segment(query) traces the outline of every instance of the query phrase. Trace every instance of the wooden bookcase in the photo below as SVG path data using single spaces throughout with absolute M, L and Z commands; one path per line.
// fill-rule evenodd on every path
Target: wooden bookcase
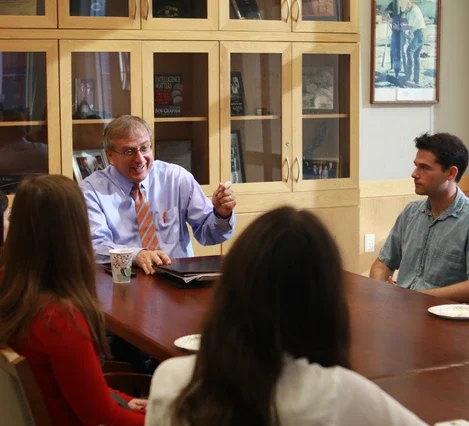
M 358 30 L 358 0 L 333 0 L 333 16 L 328 19 L 303 16 L 298 3 L 278 0 L 256 0 L 263 19 L 235 19 L 230 0 L 181 1 L 194 17 L 168 18 L 154 17 L 154 8 L 161 12 L 164 0 L 95 0 L 104 8 L 90 12 L 70 13 L 70 1 L 37 0 L 37 15 L 22 16 L 0 15 L 0 53 L 17 52 L 44 52 L 46 59 L 41 73 L 45 74 L 47 99 L 43 121 L 26 120 L 29 127 L 42 125 L 43 141 L 47 143 L 49 172 L 73 176 L 73 151 L 101 149 L 101 132 L 112 117 L 124 113 L 139 115 L 155 127 L 155 145 L 175 142 L 172 152 L 176 159 L 191 165 L 191 170 L 209 197 L 220 181 L 236 178 L 238 224 L 235 237 L 220 247 L 194 247 L 197 254 L 225 253 L 236 237 L 255 217 L 278 205 L 287 204 L 313 211 L 322 218 L 335 236 L 343 254 L 346 269 L 357 271 L 359 210 L 358 166 L 359 37 Z M 154 74 L 181 75 L 184 89 L 181 111 L 177 116 L 154 116 Z M 77 112 L 76 81 L 92 79 L 92 114 Z M 242 76 L 244 111 L 243 115 L 231 115 L 232 71 Z M 239 154 L 242 149 L 243 173 L 232 173 L 233 168 Z M 22 124 L 0 120 L 0 129 Z M 176 158 L 188 154 L 176 147 L 177 142 L 181 148 L 190 146 L 190 158 Z

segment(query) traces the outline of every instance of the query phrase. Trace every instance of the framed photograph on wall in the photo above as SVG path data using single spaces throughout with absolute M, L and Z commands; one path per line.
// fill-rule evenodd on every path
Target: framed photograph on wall
M 371 103 L 391 104 L 396 103 L 437 103 L 439 99 L 439 68 L 440 46 L 441 0 L 372 0 L 371 45 Z
M 302 104 L 303 114 L 312 114 L 324 112 L 333 112 L 336 108 L 336 90 L 335 86 L 336 82 L 336 72 L 334 66 L 304 66 L 302 73 Z
M 340 21 L 340 0 L 302 0 L 302 20 L 307 21 Z
M 232 130 L 231 133 L 231 183 L 241 183 L 246 182 L 245 168 L 243 154 L 243 150 L 241 138 L 241 134 L 240 130 Z
M 94 172 L 98 170 L 104 170 L 109 164 L 107 158 L 103 149 L 96 149 L 92 150 L 74 151 L 73 154 L 73 165 L 74 175 L 77 182 L 80 182 Z
M 179 165 L 192 173 L 192 140 L 155 140 L 155 159 Z

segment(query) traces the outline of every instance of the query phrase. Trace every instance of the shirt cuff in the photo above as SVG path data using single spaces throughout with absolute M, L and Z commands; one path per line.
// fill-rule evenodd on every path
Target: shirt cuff
M 223 216 L 219 215 L 215 209 L 216 208 L 213 208 L 213 212 L 215 216 L 219 219 L 228 221 L 229 220 L 230 220 L 233 214 L 233 212 L 230 212 L 230 215 L 226 217 L 221 217 Z

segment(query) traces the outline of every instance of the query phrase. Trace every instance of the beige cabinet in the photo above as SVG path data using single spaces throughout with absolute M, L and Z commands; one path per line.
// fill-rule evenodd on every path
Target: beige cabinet
M 44 173 L 61 173 L 59 104 L 58 73 L 58 49 L 57 42 L 46 40 L 0 40 L 0 189 L 7 193 L 12 193 L 23 176 Z
M 145 120 L 149 123 L 154 123 L 155 155 L 162 160 L 177 163 L 190 171 L 208 195 L 220 182 L 219 159 L 220 146 L 219 135 L 219 51 L 219 43 L 215 41 L 192 42 L 170 41 L 151 42 L 146 40 L 143 44 L 142 76 L 147 88 L 143 92 L 143 112 Z
M 236 191 L 241 194 L 255 193 L 305 191 L 353 188 L 358 188 L 357 136 L 358 128 L 358 85 L 353 83 L 358 79 L 358 45 L 349 43 L 323 43 L 221 42 L 221 101 L 222 177 L 234 181 Z
M 141 41 L 130 41 L 60 40 L 60 59 L 61 140 L 68 142 L 62 144 L 62 171 L 64 175 L 71 177 L 75 176 L 78 181 L 85 177 L 84 173 L 79 174 L 80 158 L 87 158 L 86 153 L 92 151 L 94 157 L 98 156 L 95 150 L 102 149 L 102 135 L 105 125 L 114 117 L 124 114 L 142 115 Z M 97 164 L 100 168 L 105 164 Z
M 353 270 L 358 254 L 358 207 L 358 129 L 359 69 L 358 0 L 250 0 L 251 8 L 246 9 L 242 0 L 32 0 L 21 10 L 4 9 L 0 0 L 0 52 L 30 52 L 28 57 L 14 59 L 27 71 L 9 71 L 0 60 L 0 102 L 5 95 L 11 73 L 25 79 L 28 94 L 22 107 L 34 113 L 21 121 L 3 116 L 0 131 L 27 125 L 32 136 L 48 142 L 47 172 L 61 173 L 79 180 L 87 176 L 89 161 L 98 169 L 105 166 L 101 137 L 104 128 L 111 119 L 121 114 L 138 114 L 153 126 L 155 156 L 176 163 L 190 170 L 209 197 L 219 181 L 231 180 L 238 197 L 237 213 L 239 222 L 235 238 L 222 246 L 203 248 L 195 244 L 196 254 L 226 253 L 240 231 L 256 217 L 274 207 L 285 204 L 316 211 L 326 222 L 346 255 L 348 268 Z M 42 79 L 42 84 L 32 82 L 33 75 Z M 0 179 L 6 174 L 0 169 Z
M 279 32 L 304 32 L 327 33 L 358 33 L 358 0 L 257 0 L 253 2 L 245 2 L 241 0 L 226 0 L 220 2 L 220 29 L 230 31 Z M 243 7 L 243 2 L 252 5 Z

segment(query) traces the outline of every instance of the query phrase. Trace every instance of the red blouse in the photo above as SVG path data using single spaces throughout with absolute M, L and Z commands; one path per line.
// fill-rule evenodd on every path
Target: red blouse
M 110 395 L 110 389 L 105 382 L 98 356 L 93 345 L 88 325 L 82 314 L 75 309 L 75 319 L 58 302 L 49 305 L 37 315 L 33 322 L 29 338 L 21 346 L 11 341 L 11 347 L 27 359 L 42 394 L 52 425 L 86 425 L 95 426 L 104 424 L 108 426 L 132 425 L 144 425 L 144 413 L 131 411 L 119 406 Z M 132 398 L 123 394 L 119 394 L 128 402 Z

